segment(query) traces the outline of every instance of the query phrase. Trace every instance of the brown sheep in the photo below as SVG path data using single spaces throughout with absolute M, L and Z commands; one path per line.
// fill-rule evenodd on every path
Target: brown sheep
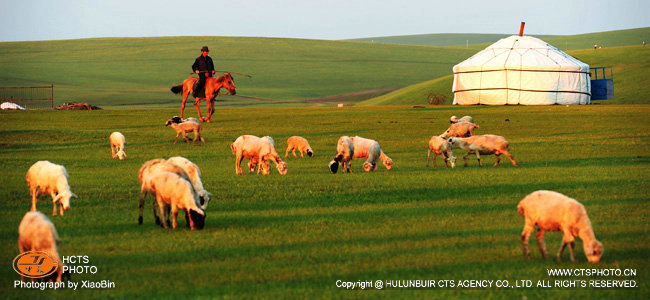
M 480 166 L 482 167 L 480 156 L 481 154 L 486 155 L 494 154 L 496 157 L 496 162 L 493 167 L 498 167 L 500 160 L 500 155 L 505 154 L 510 160 L 514 166 L 518 166 L 516 162 L 508 150 L 509 143 L 502 137 L 494 135 L 482 135 L 480 136 L 474 136 L 466 138 L 462 138 L 452 137 L 448 139 L 452 146 L 452 147 L 457 146 L 467 151 L 467 153 L 464 157 L 464 166 L 467 166 L 467 160 L 470 154 L 475 153 L 477 157 Z

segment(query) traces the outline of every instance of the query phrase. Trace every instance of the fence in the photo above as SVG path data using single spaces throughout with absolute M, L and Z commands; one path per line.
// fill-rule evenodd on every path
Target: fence
M 17 87 L 0 87 L 0 102 L 8 102 L 15 103 L 27 109 L 47 109 L 45 108 L 54 109 L 54 84 L 47 86 Z

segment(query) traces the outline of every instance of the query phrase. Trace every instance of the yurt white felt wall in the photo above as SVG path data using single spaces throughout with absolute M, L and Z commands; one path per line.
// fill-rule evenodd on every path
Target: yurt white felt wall
M 453 67 L 454 77 L 453 89 L 454 95 L 453 104 L 464 105 L 540 105 L 563 104 L 587 104 L 591 102 L 589 70 L 589 66 L 573 57 L 539 39 L 529 36 L 519 36 L 515 35 L 498 41 L 480 52 Z

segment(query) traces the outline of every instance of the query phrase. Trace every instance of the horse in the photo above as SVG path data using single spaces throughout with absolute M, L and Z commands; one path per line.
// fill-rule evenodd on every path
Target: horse
M 204 87 L 207 107 L 208 109 L 208 116 L 204 118 L 200 111 L 200 98 L 195 98 L 195 106 L 200 120 L 204 122 L 211 122 L 211 117 L 214 112 L 214 100 L 223 86 L 231 95 L 236 95 L 236 88 L 234 84 L 234 80 L 230 73 L 226 73 L 223 75 L 215 78 L 211 77 L 206 78 L 205 86 Z M 171 90 L 174 94 L 178 94 L 182 91 L 183 95 L 181 111 L 181 119 L 183 119 L 183 114 L 188 95 L 193 92 L 193 88 L 195 84 L 199 79 L 196 77 L 191 76 L 180 85 L 172 86 Z

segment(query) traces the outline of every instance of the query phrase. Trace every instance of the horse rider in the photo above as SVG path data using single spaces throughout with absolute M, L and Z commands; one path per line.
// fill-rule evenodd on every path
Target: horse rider
M 215 73 L 214 65 L 212 60 L 209 55 L 209 50 L 207 46 L 203 46 L 201 49 L 201 55 L 197 58 L 192 66 L 193 72 L 199 75 L 199 80 L 197 85 L 193 92 L 193 96 L 198 99 L 199 91 L 203 90 L 207 78 L 212 77 Z

